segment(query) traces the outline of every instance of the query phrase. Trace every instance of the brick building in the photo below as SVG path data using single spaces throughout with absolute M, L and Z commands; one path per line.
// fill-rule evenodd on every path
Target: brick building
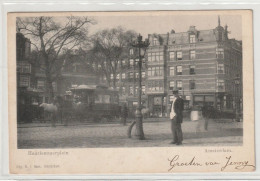
M 150 46 L 147 52 L 147 75 L 148 73 L 147 87 L 148 105 L 153 114 L 163 116 L 169 114 L 170 106 L 170 102 L 173 97 L 170 90 L 177 88 L 185 101 L 185 107 L 188 108 L 194 105 L 201 105 L 205 104 L 210 105 L 222 111 L 233 111 L 237 103 L 241 109 L 242 97 L 242 42 L 228 38 L 228 29 L 227 24 L 224 29 L 220 24 L 220 18 L 217 27 L 209 30 L 198 30 L 192 25 L 187 32 L 175 33 L 174 29 L 170 33 L 157 35 L 149 35 Z M 235 79 L 239 77 L 239 85 L 235 85 Z
M 17 30 L 16 37 L 16 69 L 17 75 L 16 73 L 17 79 L 16 78 L 17 88 L 17 121 L 20 122 L 31 122 L 38 114 L 36 107 L 38 107 L 38 91 L 35 87 L 35 76 L 33 66 L 31 62 L 30 56 L 31 54 L 31 44 L 30 40 Z
M 16 34 L 16 53 L 17 71 L 17 85 L 18 89 L 26 89 L 31 87 L 32 81 L 32 71 L 31 64 L 29 60 L 30 53 L 31 49 L 31 43 L 29 39 L 24 37 L 24 35 L 18 31 Z
M 143 92 L 142 99 L 143 106 L 149 108 L 151 112 L 151 116 L 161 117 L 169 115 L 170 103 L 172 99 L 172 89 L 178 89 L 185 102 L 185 108 L 188 109 L 195 105 L 202 105 L 204 104 L 212 106 L 222 111 L 228 111 L 233 112 L 235 108 L 242 110 L 242 42 L 237 40 L 228 38 L 228 26 L 222 27 L 219 18 L 217 28 L 206 30 L 197 30 L 195 26 L 192 26 L 185 32 L 176 33 L 173 29 L 170 33 L 162 34 L 150 34 L 148 37 L 150 44 L 146 52 L 145 63 L 142 70 L 142 88 Z M 134 110 L 137 105 L 138 87 L 138 68 L 135 62 L 138 61 L 138 51 L 130 47 L 129 51 L 129 58 L 121 62 L 121 66 L 117 78 L 118 82 L 116 87 L 119 91 L 121 101 L 126 101 L 130 110 Z M 234 83 L 238 80 L 239 84 Z

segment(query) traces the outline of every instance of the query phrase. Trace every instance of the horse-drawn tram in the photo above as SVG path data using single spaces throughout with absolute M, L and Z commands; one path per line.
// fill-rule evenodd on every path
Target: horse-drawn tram
M 18 91 L 17 100 L 17 121 L 20 123 L 29 123 L 33 122 L 33 120 L 41 119 L 42 114 L 43 110 L 39 108 L 39 94 L 37 90 L 34 90 L 30 88 L 25 89 L 21 89 L 21 87 Z
M 108 121 L 120 116 L 120 110 L 118 92 L 117 90 L 114 90 L 105 86 L 97 85 L 78 85 L 80 86 L 75 86 L 69 89 L 64 96 L 64 102 L 62 107 L 63 111 L 63 118 L 68 119 L 77 119 L 81 121 L 93 121 L 97 122 L 102 121 Z

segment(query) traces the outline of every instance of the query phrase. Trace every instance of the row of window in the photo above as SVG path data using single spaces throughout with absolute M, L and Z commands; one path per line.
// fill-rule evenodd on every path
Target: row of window
M 170 52 L 169 53 L 169 59 L 170 61 L 177 60 L 182 60 L 183 59 L 183 55 L 182 51 L 178 51 L 176 52 L 172 51 Z M 190 59 L 192 60 L 196 58 L 196 54 L 195 50 L 191 50 L 190 53 Z
M 169 82 L 169 86 L 170 90 L 172 90 L 176 87 L 178 90 L 182 90 L 182 81 L 181 80 L 177 80 L 176 82 L 176 86 L 175 83 L 175 81 L 171 81 Z
M 42 80 L 37 80 L 37 89 L 44 90 L 45 90 L 46 84 L 45 86 L 46 81 Z M 52 82 L 53 91 L 57 91 L 57 86 L 56 82 Z
M 19 86 L 22 87 L 30 87 L 30 77 L 28 76 L 21 75 L 19 78 Z M 37 89 L 44 90 L 45 90 L 46 85 L 44 84 L 47 83 L 43 80 L 37 80 L 37 86 L 36 84 Z M 52 84 L 54 92 L 55 91 L 57 91 L 57 86 L 56 82 L 53 82 Z
M 19 62 L 17 64 L 17 71 L 21 73 L 31 73 L 31 64 L 27 63 Z
M 147 54 L 148 58 L 148 62 L 163 62 L 164 58 L 163 56 L 163 52 L 152 52 L 154 53 L 149 53 Z
M 189 43 L 196 43 L 196 35 L 195 34 L 191 34 L 190 36 L 189 34 Z M 152 45 L 157 46 L 155 45 L 160 45 L 159 41 L 157 40 L 159 39 L 154 37 L 152 43 Z
M 134 95 L 134 90 L 136 95 L 138 94 L 138 86 L 134 86 L 130 85 L 129 88 L 128 96 L 129 95 L 130 96 Z M 126 95 L 127 94 L 126 89 L 126 87 L 122 86 L 120 90 L 120 87 L 116 87 L 118 88 L 116 89 L 120 91 L 122 95 Z M 145 95 L 145 87 L 143 84 L 142 89 L 142 94 Z
M 163 76 L 164 74 L 164 72 L 163 67 L 149 67 L 147 70 L 148 76 Z M 224 64 L 218 64 L 217 69 L 217 71 L 219 74 L 228 73 L 227 71 L 228 69 L 225 69 L 225 68 Z M 174 76 L 175 74 L 175 66 L 171 66 L 167 69 L 169 69 L 169 76 Z M 183 69 L 183 67 L 181 66 L 176 66 L 176 75 L 182 75 Z M 191 75 L 195 74 L 195 70 L 196 66 L 194 65 L 190 65 L 189 68 L 189 74 Z M 121 76 L 121 80 L 126 78 L 126 73 L 122 73 L 121 75 L 119 73 L 115 78 L 119 80 Z M 132 79 L 134 78 L 134 72 L 129 72 L 128 75 L 129 78 Z M 135 78 L 139 78 L 139 74 L 137 71 L 135 74 Z M 145 78 L 145 73 L 143 70 L 142 74 L 142 78 Z M 113 74 L 111 74 L 110 78 L 113 79 Z M 226 72 L 224 71 L 226 70 Z
M 163 67 L 149 67 L 147 70 L 148 76 L 150 77 L 163 76 L 164 74 L 164 72 Z M 168 67 L 169 75 L 170 76 L 178 75 L 182 75 L 183 69 L 184 68 L 180 65 L 181 66 L 170 66 Z M 226 70 L 224 64 L 218 64 L 217 67 L 217 73 L 220 74 L 226 73 L 227 74 L 229 73 L 227 68 Z M 133 79 L 135 74 L 135 78 L 139 78 L 139 74 L 138 72 L 134 73 L 135 72 L 129 72 L 128 74 L 128 78 Z M 189 73 L 190 75 L 194 75 L 196 73 L 195 70 L 196 66 L 194 65 L 190 65 L 189 68 Z M 126 79 L 126 73 L 120 73 L 122 74 L 117 74 L 116 79 L 119 80 L 121 76 L 121 79 Z M 142 71 L 142 78 L 145 78 L 145 73 L 146 72 Z M 113 77 L 113 74 L 111 74 L 110 78 L 112 81 Z M 104 76 L 104 80 L 106 79 Z M 175 73 L 176 70 L 176 75 Z
M 98 95 L 96 95 L 95 98 L 95 103 L 118 103 L 118 96 L 107 95 L 103 94 L 104 95 L 100 94 Z
M 163 64 L 164 58 L 163 51 L 159 51 L 161 52 L 155 52 L 147 53 L 148 61 L 149 62 L 162 62 Z M 169 54 L 169 59 L 170 61 L 179 60 L 183 60 L 183 52 L 181 51 L 170 51 Z M 216 58 L 224 58 L 224 49 L 222 48 L 217 48 L 216 51 Z M 196 59 L 196 52 L 195 50 L 191 50 L 190 53 L 190 60 L 192 60 Z M 129 59 L 129 67 L 130 66 L 135 66 L 135 63 L 139 61 L 139 59 Z M 122 66 L 124 66 L 128 65 L 128 64 L 127 60 L 122 60 L 121 63 Z M 100 64 L 99 66 L 98 64 L 98 68 L 101 68 Z M 95 68 L 95 66 L 93 63 L 93 68 Z M 106 62 L 104 62 L 104 63 L 106 67 Z M 130 50 L 132 50 L 131 48 Z
M 149 53 L 147 54 L 148 56 L 148 62 L 163 62 L 164 58 L 163 57 L 163 53 L 162 51 L 160 52 Z M 179 60 L 183 60 L 183 52 L 181 51 L 170 51 L 169 54 L 169 59 L 170 61 Z M 220 59 L 224 58 L 224 49 L 222 48 L 217 48 L 216 51 L 216 58 L 222 58 Z M 191 50 L 190 52 L 189 50 L 189 54 L 190 60 L 192 60 L 196 59 L 196 52 L 195 50 Z
M 225 73 L 225 70 L 224 65 L 225 64 L 218 64 L 217 69 L 217 73 L 221 74 L 226 73 L 227 74 L 229 73 L 227 68 Z M 195 74 L 195 67 L 197 66 L 193 65 L 190 65 L 189 68 L 189 74 L 191 75 Z M 169 74 L 170 76 L 174 76 L 175 74 L 175 68 L 174 66 L 170 66 L 169 69 Z M 182 66 L 176 66 L 176 75 L 182 75 Z
M 176 66 L 176 75 L 182 75 L 183 68 L 181 67 L 183 66 Z M 169 69 L 169 74 L 170 76 L 174 76 L 175 74 L 175 67 L 174 66 L 170 66 Z M 189 67 L 189 71 L 190 75 L 196 74 L 195 73 L 195 65 L 190 65 Z
M 175 86 L 178 90 L 182 90 L 183 84 L 182 80 L 177 80 L 175 85 L 175 81 L 169 81 L 169 89 L 171 90 L 175 89 Z M 225 87 L 225 81 L 223 80 L 217 80 L 217 85 L 218 89 L 224 89 Z M 189 83 L 189 87 L 191 90 L 196 89 L 196 81 L 194 80 L 190 80 Z
M 148 72 L 148 76 L 163 76 L 164 75 L 163 72 L 163 67 L 149 67 L 147 71 Z
M 163 91 L 164 86 L 163 81 L 149 81 L 147 84 L 147 91 L 152 92 L 159 92 Z
M 20 76 L 19 79 L 19 86 L 22 87 L 30 87 L 30 77 L 28 76 Z
M 137 72 L 133 73 L 135 72 L 129 72 L 128 74 L 128 78 L 131 79 L 133 79 L 134 77 L 135 74 L 135 78 L 140 78 L 139 77 L 139 73 Z M 126 73 L 120 73 L 122 74 L 117 74 L 116 77 L 117 80 L 121 79 L 119 78 L 122 77 L 120 78 L 124 80 L 125 78 L 126 80 Z M 145 73 L 146 72 L 142 71 L 142 78 L 145 78 Z M 113 80 L 114 76 L 113 74 L 110 74 L 110 79 Z M 104 75 L 104 80 L 106 80 L 106 78 Z

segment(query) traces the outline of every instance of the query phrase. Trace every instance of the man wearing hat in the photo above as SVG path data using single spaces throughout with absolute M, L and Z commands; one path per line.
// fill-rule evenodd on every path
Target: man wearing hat
M 179 97 L 178 90 L 173 90 L 173 92 L 174 98 L 172 102 L 170 115 L 171 123 L 171 128 L 173 137 L 173 141 L 170 143 L 173 144 L 181 145 L 183 140 L 183 135 L 181 127 L 181 124 L 183 120 L 183 112 L 184 106 L 183 99 Z

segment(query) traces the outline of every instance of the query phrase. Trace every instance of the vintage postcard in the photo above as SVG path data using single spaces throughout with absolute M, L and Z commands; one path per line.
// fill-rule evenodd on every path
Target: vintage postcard
M 221 10 L 219 11 L 162 11 L 116 12 L 8 13 L 8 103 L 9 114 L 10 174 L 93 174 L 207 172 L 251 172 L 255 170 L 254 125 L 254 99 L 252 10 Z

